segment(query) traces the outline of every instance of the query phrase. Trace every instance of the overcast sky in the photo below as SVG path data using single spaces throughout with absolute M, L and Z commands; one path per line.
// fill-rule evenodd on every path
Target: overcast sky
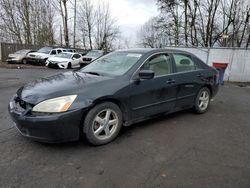
M 128 38 L 135 39 L 136 35 L 136 33 L 142 24 L 146 22 L 150 17 L 155 16 L 159 13 L 157 11 L 156 0 L 104 0 L 108 2 L 110 7 L 112 16 L 116 18 L 117 22 L 120 27 L 123 36 L 124 36 Z

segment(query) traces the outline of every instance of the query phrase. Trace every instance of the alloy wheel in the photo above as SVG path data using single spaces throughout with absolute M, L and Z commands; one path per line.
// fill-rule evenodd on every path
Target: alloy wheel
M 105 140 L 110 138 L 115 133 L 118 126 L 118 116 L 115 111 L 114 111 L 110 109 L 106 109 L 104 110 L 103 110 L 96 115 L 93 121 L 92 127 L 92 131 L 93 131 L 95 137 L 100 140 Z
M 210 99 L 209 94 L 206 90 L 205 90 L 201 92 L 199 99 L 199 107 L 202 111 L 207 109 L 209 102 Z

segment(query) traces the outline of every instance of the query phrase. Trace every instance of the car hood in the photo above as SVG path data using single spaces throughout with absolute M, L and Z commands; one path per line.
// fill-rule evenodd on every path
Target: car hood
M 89 59 L 93 60 L 99 58 L 95 56 L 83 56 L 83 59 Z
M 29 83 L 20 88 L 17 92 L 18 97 L 27 102 L 31 104 L 36 104 L 44 100 L 56 97 L 75 94 L 81 94 L 81 96 L 83 96 L 82 94 L 92 88 L 98 87 L 98 83 L 99 84 L 103 85 L 103 81 L 104 82 L 111 79 L 110 77 L 98 76 L 85 73 L 70 71 L 72 72 L 67 72 L 58 74 L 47 78 L 42 78 Z
M 65 62 L 70 61 L 70 59 L 57 57 L 51 57 L 47 60 L 55 62 Z
M 22 54 L 21 54 L 9 54 L 8 57 L 11 58 L 22 58 L 26 56 Z

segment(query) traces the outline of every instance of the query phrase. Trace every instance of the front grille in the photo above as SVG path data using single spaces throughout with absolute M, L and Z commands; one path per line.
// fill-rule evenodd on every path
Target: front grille
M 48 66 L 50 68 L 59 68 L 58 64 L 49 63 Z
M 89 58 L 82 58 L 83 61 L 91 61 L 93 59 Z
M 15 106 L 18 111 L 22 112 L 32 107 L 32 105 L 28 103 L 21 99 L 17 96 L 14 100 L 15 102 Z

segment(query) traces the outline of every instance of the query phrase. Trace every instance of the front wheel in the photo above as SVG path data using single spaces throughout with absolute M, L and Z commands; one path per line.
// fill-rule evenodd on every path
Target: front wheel
M 210 90 L 206 87 L 202 87 L 204 88 L 201 88 L 197 95 L 195 100 L 195 104 L 194 108 L 195 112 L 201 114 L 201 113 L 205 113 L 206 112 L 208 108 L 210 103 L 211 95 Z
M 72 67 L 72 65 L 70 61 L 67 66 L 67 69 L 71 69 Z
M 121 128 L 122 124 L 122 113 L 119 107 L 115 104 L 111 102 L 105 102 L 97 105 L 90 110 L 86 116 L 84 123 L 83 128 L 84 133 L 88 142 L 94 145 L 101 145 L 106 144 L 110 142 L 116 138 Z
M 27 59 L 24 58 L 22 61 L 23 64 L 27 64 Z

